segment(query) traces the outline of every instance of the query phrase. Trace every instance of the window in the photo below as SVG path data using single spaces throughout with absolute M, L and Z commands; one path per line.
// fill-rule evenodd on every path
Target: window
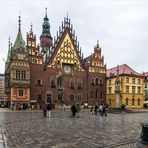
M 58 96 L 58 100 L 61 101 L 62 101 L 63 97 L 62 98 L 62 93 L 59 93 Z
M 128 106 L 128 98 L 126 98 L 126 106 Z
M 129 78 L 127 76 L 126 81 L 126 83 L 129 83 Z
M 26 71 L 22 70 L 16 70 L 16 79 L 26 79 Z
M 20 79 L 20 70 L 16 70 L 16 79 Z
M 92 85 L 94 85 L 94 79 L 93 77 L 91 81 Z
M 99 95 L 99 93 L 98 88 L 96 89 L 95 98 L 98 99 Z
M 103 80 L 101 78 L 100 80 L 100 85 L 104 84 L 103 83 Z
M 75 101 L 74 96 L 74 94 L 70 94 L 70 101 L 74 102 Z
M 74 88 L 74 79 L 71 79 L 70 82 L 70 88 Z
M 132 92 L 134 95 L 135 91 L 135 86 L 132 86 Z
M 134 106 L 134 97 L 132 100 L 132 106 Z
M 79 79 L 77 83 L 78 85 L 78 89 L 81 89 L 82 87 L 82 81 L 80 80 Z
M 63 77 L 61 76 L 60 75 L 57 79 L 57 85 L 59 89 L 62 89 L 63 87 Z
M 138 79 L 138 84 L 141 84 L 141 79 Z
M 126 86 L 126 93 L 129 93 L 129 86 Z
M 77 99 L 78 102 L 81 102 L 82 98 L 82 94 L 78 94 Z
M 95 82 L 96 80 L 96 85 L 100 84 L 99 83 L 99 79 L 97 77 L 96 79 Z
M 109 80 L 109 85 L 111 85 L 111 80 Z
M 47 102 L 51 104 L 51 100 L 52 94 L 47 94 Z
M 145 88 L 147 88 L 147 83 L 145 83 Z
M 142 87 L 138 86 L 138 94 L 142 93 L 141 92 L 141 88 Z
M 39 86 L 42 85 L 42 80 L 38 79 L 37 82 L 38 87 Z
M 38 94 L 38 98 L 37 101 L 38 103 L 42 103 L 42 94 Z
M 112 91 L 112 87 L 109 87 L 108 89 L 109 93 L 110 95 Z
M 56 87 L 56 83 L 55 79 L 51 79 L 51 87 Z
M 138 99 L 138 106 L 140 106 L 140 99 Z
M 22 88 L 21 90 L 20 88 L 19 92 L 19 96 L 23 96 L 23 92 L 24 93 Z
M 132 81 L 133 84 L 135 84 L 135 78 L 133 78 Z

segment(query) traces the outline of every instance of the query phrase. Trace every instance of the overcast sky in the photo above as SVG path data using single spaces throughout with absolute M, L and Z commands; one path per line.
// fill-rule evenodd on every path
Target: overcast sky
M 105 62 L 108 68 L 114 67 L 119 64 L 127 64 L 136 71 L 139 72 L 148 71 L 148 1 L 144 0 L 102 0 L 47 0 L 24 0 L 26 1 L 20 0 L 10 0 L 0 0 L 0 66 L 0 73 L 4 73 L 4 60 L 7 56 L 8 46 L 8 41 L 9 35 L 11 38 L 11 42 L 14 43 L 18 30 L 18 17 L 21 13 L 21 21 L 22 19 L 21 28 L 23 37 L 26 42 L 26 34 L 30 29 L 30 25 L 32 21 L 33 27 L 33 31 L 37 36 L 38 42 L 42 29 L 42 24 L 45 13 L 45 6 L 49 10 L 47 10 L 50 23 L 51 31 L 52 36 L 55 36 L 58 29 L 67 13 L 68 12 L 70 18 L 81 46 L 85 57 L 92 53 L 96 44 L 97 40 L 99 40 L 100 45 L 102 48 L 102 55 L 104 55 Z

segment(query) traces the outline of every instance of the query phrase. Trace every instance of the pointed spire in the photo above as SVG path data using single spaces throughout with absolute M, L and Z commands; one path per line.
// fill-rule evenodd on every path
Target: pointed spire
M 19 21 L 18 19 L 19 25 L 19 32 L 21 32 L 21 16 L 19 14 Z
M 45 9 L 45 16 L 47 19 L 47 6 Z
M 30 31 L 33 32 L 33 28 L 32 30 L 33 26 L 31 22 L 31 27 Z
M 99 48 L 99 40 L 97 40 L 97 44 L 96 47 Z

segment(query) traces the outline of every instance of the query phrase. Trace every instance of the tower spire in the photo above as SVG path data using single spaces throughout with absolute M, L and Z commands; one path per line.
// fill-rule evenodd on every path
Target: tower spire
M 47 6 L 45 9 L 45 16 L 47 19 Z
M 19 25 L 19 32 L 21 32 L 21 16 L 19 14 L 19 21 L 18 19 Z

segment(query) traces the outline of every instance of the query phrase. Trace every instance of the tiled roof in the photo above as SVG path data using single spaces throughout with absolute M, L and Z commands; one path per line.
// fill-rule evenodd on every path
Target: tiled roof
M 140 76 L 141 74 L 138 73 L 131 68 L 126 64 L 122 64 L 124 65 L 119 65 L 119 75 L 122 74 L 132 74 Z M 111 76 L 112 75 L 116 76 L 117 72 L 117 67 L 112 67 L 114 68 L 107 69 L 107 76 Z
M 148 72 L 143 72 L 142 75 L 144 76 L 148 76 Z

